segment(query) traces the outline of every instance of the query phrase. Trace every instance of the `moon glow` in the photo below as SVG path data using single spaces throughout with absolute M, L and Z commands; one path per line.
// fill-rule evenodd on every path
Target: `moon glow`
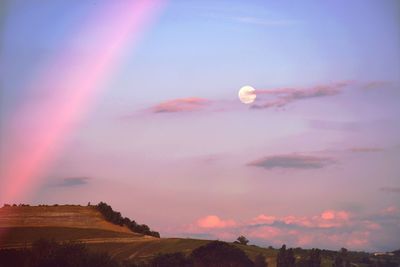
M 239 99 L 242 103 L 247 104 L 251 104 L 256 99 L 256 95 L 255 90 L 253 87 L 249 86 L 244 86 L 239 90 L 238 95 Z

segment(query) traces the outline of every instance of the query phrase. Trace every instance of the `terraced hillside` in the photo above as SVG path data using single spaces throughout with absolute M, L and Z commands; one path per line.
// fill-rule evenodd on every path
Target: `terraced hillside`
M 112 231 L 129 233 L 131 232 L 128 228 L 119 226 L 105 221 L 101 213 L 92 206 L 64 205 L 58 206 L 14 206 L 4 207 L 0 209 L 0 227 L 62 227 L 85 228 L 100 229 Z
M 61 206 L 16 206 L 4 207 L 0 209 L 0 247 L 19 247 L 27 245 L 36 240 L 41 238 L 54 239 L 58 241 L 68 241 L 70 240 L 88 243 L 120 242 L 125 243 L 140 239 L 152 239 L 154 238 L 131 232 L 127 227 L 113 224 L 105 220 L 102 214 L 92 206 L 87 207 L 72 205 L 63 205 Z

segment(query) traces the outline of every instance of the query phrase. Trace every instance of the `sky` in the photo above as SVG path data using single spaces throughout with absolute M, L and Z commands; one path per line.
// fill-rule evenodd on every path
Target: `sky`
M 191 237 L 231 241 L 244 234 L 252 244 L 279 247 L 284 243 L 292 247 L 389 251 L 400 247 L 400 173 L 400 5 L 398 1 L 218 1 L 142 0 L 138 1 L 72 0 L 1 1 L 0 11 L 0 203 L 88 204 L 104 201 L 123 214 L 160 232 L 162 236 Z M 252 104 L 243 104 L 238 98 L 238 90 L 245 85 L 253 86 L 257 97 Z

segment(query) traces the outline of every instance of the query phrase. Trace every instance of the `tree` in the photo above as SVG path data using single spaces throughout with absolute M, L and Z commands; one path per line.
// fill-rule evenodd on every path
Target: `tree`
M 249 241 L 245 236 L 242 235 L 237 238 L 238 243 L 243 244 L 241 245 L 246 245 L 250 242 Z
M 219 267 L 223 266 L 236 267 L 253 267 L 253 263 L 242 250 L 225 242 L 217 241 L 213 241 L 194 250 L 191 255 L 191 258 L 195 267 Z
M 337 254 L 334 261 L 333 266 L 334 267 L 349 267 L 351 266 L 350 262 L 348 258 L 348 250 L 345 248 L 341 248 L 341 249 Z
M 277 267 L 287 267 L 286 260 L 286 245 L 284 244 L 280 249 L 277 256 Z
M 320 267 L 321 265 L 321 251 L 318 249 L 312 249 L 310 253 L 309 260 L 309 266 L 312 267 Z
M 295 258 L 294 253 L 292 248 L 291 247 L 288 251 L 287 249 L 286 257 L 286 261 L 287 265 L 285 266 L 290 267 L 295 267 Z
M 147 225 L 143 224 L 139 225 L 133 219 L 132 222 L 129 218 L 125 217 L 122 217 L 121 213 L 113 210 L 112 207 L 107 204 L 103 202 L 98 203 L 95 207 L 103 216 L 106 220 L 110 222 L 121 226 L 125 226 L 127 227 L 133 232 L 139 233 L 156 237 L 160 237 L 159 233 L 155 231 L 152 231 Z
M 295 259 L 293 249 L 290 249 L 286 250 L 286 245 L 283 245 L 279 251 L 277 257 L 277 267 L 294 267 L 295 265 Z
M 303 258 L 299 259 L 296 263 L 296 267 L 320 267 L 321 265 L 321 251 L 318 249 L 312 249 L 309 254 L 307 258 Z

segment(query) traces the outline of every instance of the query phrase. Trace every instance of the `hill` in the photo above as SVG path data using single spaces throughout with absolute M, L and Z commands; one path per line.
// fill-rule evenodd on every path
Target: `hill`
M 159 238 L 142 233 L 158 233 L 150 230 L 147 225 L 139 224 L 132 220 L 122 217 L 119 212 L 113 211 L 111 207 L 104 203 L 94 206 L 60 205 L 48 206 L 8 205 L 0 208 L 0 250 L 6 248 L 19 248 L 30 247 L 35 240 L 42 239 L 52 239 L 59 242 L 70 241 L 84 243 L 91 252 L 106 252 L 114 259 L 121 261 L 127 260 L 135 262 L 149 261 L 160 254 L 181 253 L 188 255 L 198 248 L 209 244 L 213 240 L 206 240 L 178 238 Z M 377 256 L 363 252 L 353 252 L 349 251 L 346 257 L 358 267 L 377 266 L 373 264 L 390 261 L 400 262 L 397 252 L 392 256 L 385 255 Z M 232 243 L 230 244 L 244 251 L 252 261 L 260 254 L 266 257 L 269 267 L 275 267 L 278 253 L 277 249 Z M 326 267 L 330 266 L 341 252 L 321 250 L 322 259 L 321 266 Z M 311 251 L 297 248 L 293 250 L 297 263 L 309 257 Z M 134 232 L 135 228 L 142 232 L 140 233 Z
M 47 206 L 43 205 L 39 206 L 33 206 L 21 205 L 19 206 L 6 206 L 0 209 L 0 227 L 65 227 L 86 229 L 88 228 L 95 229 L 99 229 L 118 232 L 130 233 L 131 232 L 127 227 L 116 225 L 105 220 L 101 213 L 91 206 L 65 205 L 61 205 Z
M 160 253 L 168 253 L 181 252 L 188 254 L 195 249 L 212 241 L 206 240 L 175 238 L 158 238 L 138 233 L 134 233 L 126 226 L 117 225 L 106 220 L 105 216 L 94 206 L 62 205 L 47 206 L 43 205 L 39 206 L 30 206 L 26 205 L 12 206 L 7 206 L 0 208 L 0 248 L 21 248 L 29 245 L 36 240 L 43 238 L 59 241 L 78 241 L 87 245 L 89 249 L 98 252 L 108 252 L 111 256 L 120 260 L 130 259 L 131 260 L 145 260 L 151 258 Z M 274 262 L 276 251 L 272 249 L 267 249 L 254 246 L 245 246 L 238 244 L 234 244 L 245 252 L 250 258 L 254 258 L 258 254 L 262 254 L 268 257 L 270 262 Z
M 0 209 L 0 248 L 9 247 L 22 247 L 40 238 L 53 239 L 57 241 L 78 241 L 90 244 L 94 243 L 117 242 L 124 243 L 139 239 L 150 239 L 154 238 L 133 232 L 125 226 L 116 225 L 105 220 L 103 215 L 97 209 L 92 206 L 85 207 L 74 205 L 36 206 L 24 206 L 6 206 Z

